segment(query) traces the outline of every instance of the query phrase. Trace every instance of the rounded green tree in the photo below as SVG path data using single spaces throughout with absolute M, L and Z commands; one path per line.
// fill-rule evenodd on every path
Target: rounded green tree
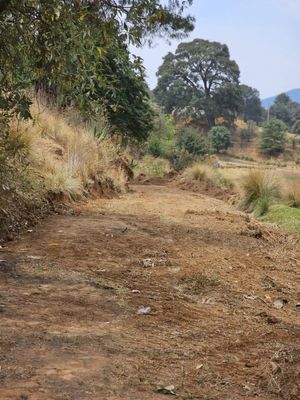
M 262 132 L 259 146 L 262 153 L 269 155 L 275 155 L 279 154 L 283 152 L 285 147 L 286 139 L 285 133 L 287 132 L 287 127 L 285 123 L 280 120 L 276 119 L 272 119 L 267 123 L 265 124 Z
M 222 150 L 226 150 L 229 146 L 230 147 L 232 143 L 230 130 L 224 126 L 217 126 L 212 128 L 211 128 L 209 132 L 209 138 L 211 145 L 211 147 L 219 153 L 221 149 Z
M 198 131 L 194 128 L 190 127 L 182 128 L 182 129 L 178 130 L 176 144 L 181 148 L 187 151 L 195 156 L 199 156 L 204 155 L 208 152 L 208 148 L 206 140 L 204 136 Z

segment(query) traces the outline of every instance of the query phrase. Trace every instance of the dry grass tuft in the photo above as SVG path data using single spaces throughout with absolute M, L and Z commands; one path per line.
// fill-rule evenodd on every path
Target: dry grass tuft
M 239 206 L 241 210 L 249 212 L 254 212 L 258 217 L 264 214 L 268 211 L 270 206 L 274 199 L 278 198 L 280 195 L 280 191 L 279 184 L 275 175 L 268 171 L 258 170 L 250 170 L 249 174 L 244 177 L 242 184 L 243 192 L 243 196 Z
M 288 206 L 296 208 L 300 208 L 300 188 L 299 184 L 293 183 L 293 184 L 288 186 L 284 191 L 284 197 L 287 201 Z
M 226 177 L 217 169 L 209 165 L 202 163 L 197 163 L 190 167 L 185 170 L 182 175 L 183 180 L 189 182 L 195 181 L 202 182 L 211 187 L 217 187 L 231 189 L 233 188 L 233 183 L 230 179 Z
M 143 174 L 147 177 L 162 177 L 170 172 L 171 170 L 170 162 L 167 160 L 163 158 L 158 157 L 154 157 L 150 155 L 147 155 L 141 159 L 135 167 L 135 175 Z

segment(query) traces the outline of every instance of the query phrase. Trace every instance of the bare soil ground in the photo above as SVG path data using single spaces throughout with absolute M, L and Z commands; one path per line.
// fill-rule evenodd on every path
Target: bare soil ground
M 300 272 L 299 263 L 300 247 L 298 238 L 284 234 L 267 225 L 260 225 L 220 200 L 165 185 L 134 185 L 132 192 L 118 199 L 99 199 L 83 205 L 78 215 L 50 217 L 36 228 L 0 250 L 0 316 L 1 320 L 0 355 L 0 399 L 37 400 L 76 400 L 163 399 L 169 395 L 158 392 L 156 388 L 172 385 L 178 399 L 228 400 L 253 399 L 300 399 L 300 308 Z M 137 315 L 139 306 L 152 307 L 149 315 Z M 150 257 L 155 265 L 145 269 L 142 261 Z

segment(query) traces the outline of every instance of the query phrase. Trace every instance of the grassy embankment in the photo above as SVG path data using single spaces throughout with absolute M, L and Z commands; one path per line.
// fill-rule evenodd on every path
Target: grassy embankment
M 53 210 L 53 202 L 67 202 L 81 199 L 96 191 L 104 193 L 107 188 L 112 192 L 122 192 L 125 188 L 126 180 L 122 171 L 117 167 L 115 162 L 118 156 L 118 149 L 110 139 L 104 139 L 110 128 L 104 118 L 100 120 L 96 128 L 85 126 L 77 120 L 75 114 L 71 112 L 64 114 L 45 106 L 39 106 L 36 101 L 31 108 L 32 119 L 27 121 L 14 119 L 10 125 L 8 135 L 4 141 L 0 143 L 1 166 L 0 171 L 2 185 L 0 189 L 0 211 L 1 239 L 9 238 L 13 233 L 33 223 L 38 217 Z M 99 131 L 99 135 L 94 134 Z

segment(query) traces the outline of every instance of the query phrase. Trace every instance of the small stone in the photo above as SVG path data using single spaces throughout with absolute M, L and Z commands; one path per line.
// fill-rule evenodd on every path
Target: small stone
M 168 395 L 176 395 L 175 390 L 176 390 L 174 385 L 168 385 L 170 386 L 159 387 L 157 388 L 157 392 L 160 393 Z
M 133 289 L 131 292 L 135 294 L 141 293 L 140 292 L 140 290 L 136 289 Z
M 283 308 L 283 304 L 282 300 L 275 300 L 273 304 L 275 308 L 279 309 Z
M 278 300 L 274 301 L 273 306 L 274 304 L 274 307 L 278 309 L 282 309 L 284 305 L 288 303 L 288 301 L 284 299 L 282 300 Z
M 140 306 L 138 310 L 137 309 L 137 314 L 140 315 L 146 315 L 151 313 L 151 307 L 148 307 Z
M 147 268 L 154 267 L 154 263 L 152 259 L 150 258 L 145 258 L 147 259 L 143 259 L 143 264 L 144 268 Z
M 37 256 L 30 256 L 32 255 L 26 257 L 29 259 L 35 260 L 39 260 L 43 257 Z

